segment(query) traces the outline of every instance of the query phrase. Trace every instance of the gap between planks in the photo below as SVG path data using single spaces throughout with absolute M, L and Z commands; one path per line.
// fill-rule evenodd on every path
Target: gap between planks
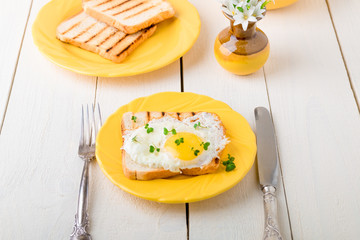
M 2 130 L 5 120 L 8 107 L 13 86 L 15 77 L 16 75 L 18 64 L 20 57 L 21 52 L 26 31 L 27 31 L 28 22 L 30 17 L 32 7 L 33 3 L 33 0 L 31 0 L 27 18 L 26 21 L 19 48 L 16 61 L 15 64 L 14 71 L 12 76 L 10 85 L 8 93 L 8 96 L 6 101 L 4 110 L 3 117 L 0 123 L 0 136 L 2 131 Z
M 184 82 L 183 65 L 183 57 L 181 57 L 180 60 L 180 86 L 181 92 L 184 92 Z M 187 235 L 187 240 L 189 240 L 190 232 L 189 233 L 190 228 L 189 219 L 189 203 L 185 203 L 186 219 L 186 224 L 187 232 L 186 237 Z
M 288 205 L 288 201 L 287 196 L 285 184 L 283 176 L 283 172 L 282 168 L 281 161 L 280 157 L 278 144 L 276 144 L 277 150 L 278 159 L 279 163 L 280 174 L 282 182 L 282 186 L 283 188 L 285 201 L 287 214 L 289 223 L 291 240 L 293 240 L 293 234 L 291 221 L 289 209 Z M 271 104 L 268 87 L 266 75 L 264 67 L 262 67 L 264 78 L 267 96 L 268 99 L 269 109 L 272 121 L 273 121 L 274 129 L 276 141 L 277 143 L 277 137 L 275 125 L 274 123 L 272 111 Z
M 328 11 L 331 21 L 339 48 L 341 55 L 346 71 L 349 81 L 350 87 L 352 91 L 359 113 L 360 113 L 360 105 L 358 99 L 357 94 L 354 87 L 353 82 L 350 75 L 345 57 L 342 49 L 340 41 L 338 35 L 335 25 L 332 15 L 330 5 L 328 1 L 329 0 L 325 0 L 327 7 Z

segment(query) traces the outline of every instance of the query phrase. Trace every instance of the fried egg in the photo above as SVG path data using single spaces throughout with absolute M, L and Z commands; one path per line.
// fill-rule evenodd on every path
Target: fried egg
M 134 162 L 150 168 L 161 168 L 175 172 L 181 172 L 181 169 L 202 167 L 208 164 L 219 155 L 229 141 L 224 132 L 224 128 L 219 119 L 213 114 L 206 112 L 202 112 L 187 118 L 182 121 L 168 116 L 158 119 L 154 119 L 149 122 L 145 126 L 129 131 L 123 136 L 124 140 L 124 144 L 122 148 L 127 152 Z

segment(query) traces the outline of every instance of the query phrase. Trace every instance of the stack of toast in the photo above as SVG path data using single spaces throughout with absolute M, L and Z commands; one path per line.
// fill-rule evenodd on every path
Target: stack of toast
M 83 11 L 61 23 L 58 27 L 56 33 L 57 38 L 64 42 L 72 44 L 86 50 L 96 53 L 105 58 L 117 63 L 121 62 L 138 46 L 155 32 L 157 24 L 166 19 L 173 17 L 175 12 L 172 6 L 165 0 L 91 0 L 87 1 L 83 1 Z

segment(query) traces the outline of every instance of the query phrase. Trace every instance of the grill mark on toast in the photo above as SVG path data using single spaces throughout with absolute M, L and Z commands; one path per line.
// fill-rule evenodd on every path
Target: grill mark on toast
M 95 6 L 92 7 L 95 8 L 105 4 L 113 0 L 107 0 Z
M 62 33 L 60 34 L 64 35 L 79 25 L 81 25 L 79 24 L 83 21 L 80 21 L 76 23 L 68 29 Z
M 83 43 L 87 43 L 97 36 L 100 35 L 104 30 L 105 32 L 105 28 L 106 30 L 108 26 L 106 26 L 97 33 L 92 36 L 87 40 Z
M 119 53 L 116 55 L 118 57 L 123 53 L 126 51 L 139 40 L 140 37 L 141 38 L 142 35 L 145 34 L 145 32 L 137 38 L 129 45 Z
M 113 36 L 117 33 L 115 30 L 115 32 L 111 34 L 107 37 L 100 43 L 96 46 L 98 47 L 108 40 L 108 39 Z
M 191 112 L 192 116 L 196 115 L 195 114 L 195 112 Z
M 180 114 L 181 113 L 177 112 L 177 117 L 179 121 L 180 119 Z
M 88 27 L 80 32 L 79 34 L 72 38 L 75 39 L 79 37 L 89 30 L 90 29 L 95 25 L 97 24 L 95 23 L 92 24 Z
M 116 55 L 118 57 L 124 52 L 128 50 L 130 47 L 136 43 L 137 43 L 138 40 L 145 34 L 149 31 L 149 29 L 153 27 L 154 26 L 149 27 L 148 29 L 144 30 L 144 32 L 140 35 L 128 46 Z M 115 46 L 118 44 L 114 45 Z
M 165 112 L 162 112 L 161 113 L 163 118 L 165 114 Z
M 147 111 L 147 122 L 151 121 L 150 120 L 150 113 L 151 112 Z
M 144 9 L 136 13 L 135 13 L 132 15 L 125 17 L 124 20 L 126 20 L 142 13 L 143 12 L 150 10 L 149 9 L 157 7 L 159 4 L 155 5 L 154 5 Z
M 134 43 L 131 44 L 122 51 L 116 55 L 118 57 L 124 52 L 128 50 L 133 44 Z
M 111 10 L 124 4 L 130 1 L 131 0 L 127 0 L 117 5 L 111 7 L 104 10 L 103 11 L 105 12 Z
M 138 4 L 126 9 L 121 11 L 117 13 L 112 14 L 112 16 L 116 16 L 124 12 L 128 11 L 144 4 L 146 2 L 142 2 Z
M 105 51 L 108 52 L 115 47 L 127 37 L 129 35 L 125 35 L 124 37 L 119 39 L 117 43 L 116 41 L 115 45 L 114 43 L 113 46 L 112 46 L 108 49 Z M 133 44 L 128 45 L 130 46 Z

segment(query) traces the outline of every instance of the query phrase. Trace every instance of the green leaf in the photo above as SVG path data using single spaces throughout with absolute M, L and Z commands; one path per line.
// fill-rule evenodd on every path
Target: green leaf
M 208 150 L 209 145 L 210 147 L 210 142 L 206 142 L 203 147 L 204 147 L 205 150 Z
M 179 144 L 184 143 L 184 139 L 182 138 L 177 139 L 175 141 L 176 145 L 181 145 Z
M 153 153 L 155 151 L 155 147 L 151 145 L 150 144 L 149 152 Z
M 234 163 L 229 163 L 231 164 L 226 165 L 226 169 L 224 169 L 228 172 L 234 170 L 236 167 Z
M 271 0 L 267 1 L 266 1 L 261 5 L 261 9 L 264 9 L 265 7 Z
M 137 136 L 135 136 L 132 138 L 132 142 L 138 142 L 138 141 L 137 138 L 136 140 Z
M 135 123 L 137 118 L 136 116 L 132 116 L 131 119 L 131 121 L 132 119 Z
M 149 124 L 147 124 L 143 127 L 146 129 L 148 128 Z
M 167 135 L 169 132 L 167 128 L 164 128 L 164 135 Z
M 153 132 L 154 129 L 150 127 L 151 128 L 147 128 L 147 132 L 148 134 L 152 132 Z
M 175 129 L 172 129 L 171 131 L 173 135 L 176 135 L 177 133 Z
M 200 151 L 199 150 L 195 150 L 194 153 L 195 156 L 199 156 L 198 155 Z
M 156 148 L 156 151 L 159 152 L 160 150 L 160 148 Z
M 236 166 L 234 162 L 235 158 L 233 157 L 229 154 L 228 155 L 228 159 L 227 161 L 223 161 L 222 164 L 227 167 L 226 168 L 225 170 L 228 172 L 233 170 L 237 167 Z
M 245 10 L 241 7 L 237 7 L 238 10 L 243 13 L 244 11 Z

